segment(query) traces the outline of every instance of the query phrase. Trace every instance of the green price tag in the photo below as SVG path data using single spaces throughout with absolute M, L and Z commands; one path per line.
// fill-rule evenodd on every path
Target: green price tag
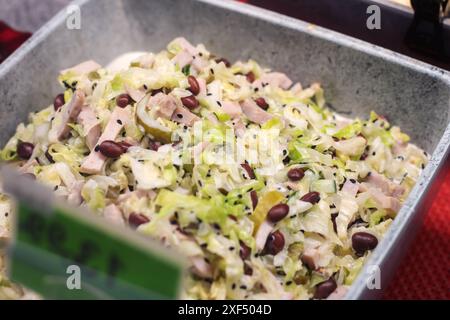
M 43 187 L 24 178 L 19 177 L 8 170 L 7 174 L 3 173 L 3 181 L 6 191 L 16 197 L 17 201 L 15 232 L 15 238 L 10 247 L 9 269 L 11 280 L 20 283 L 50 299 L 177 299 L 183 275 L 184 263 L 157 243 L 123 227 L 112 226 L 105 219 L 66 206 L 55 201 Z M 12 182 L 8 177 L 15 177 Z

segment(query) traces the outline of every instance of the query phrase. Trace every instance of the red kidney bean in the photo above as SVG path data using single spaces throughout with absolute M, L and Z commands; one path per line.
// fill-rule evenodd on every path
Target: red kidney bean
M 312 204 L 318 203 L 320 200 L 320 194 L 317 192 L 310 192 L 306 194 L 299 200 L 301 200 L 306 202 L 310 202 Z
M 250 72 L 246 74 L 246 78 L 248 82 L 253 83 L 256 79 L 256 78 L 255 74 L 251 71 Z
M 183 105 L 187 108 L 191 110 L 196 109 L 199 105 L 199 103 L 197 99 L 192 95 L 190 96 L 181 98 L 181 101 Z
M 151 140 L 149 142 L 149 149 L 153 151 L 158 151 L 158 150 L 161 145 L 161 143 L 157 141 Z
M 304 175 L 304 170 L 300 168 L 293 168 L 288 171 L 287 175 L 289 179 L 289 180 L 294 181 L 299 181 L 303 178 L 305 174 Z
M 262 109 L 265 110 L 267 110 L 269 107 L 268 103 L 266 101 L 263 97 L 258 97 L 260 98 L 255 99 L 256 104 Z
M 332 278 L 329 278 L 329 279 L 316 285 L 315 289 L 314 298 L 317 299 L 324 299 L 328 297 L 337 287 L 336 281 Z
M 56 111 L 62 107 L 65 103 L 65 101 L 64 94 L 59 94 L 55 97 L 54 101 L 53 106 L 54 104 L 54 110 Z
M 333 213 L 332 215 L 331 213 L 331 218 L 333 226 L 333 230 L 334 230 L 336 234 L 337 232 L 337 228 L 336 219 L 338 215 L 338 213 Z
M 302 263 L 306 265 L 310 270 L 315 270 L 316 268 L 316 266 L 314 260 L 311 256 L 305 255 L 301 255 L 301 259 Z
M 127 94 L 126 93 L 119 95 L 116 99 L 116 103 L 120 108 L 124 108 L 129 105 L 133 102 L 132 98 Z
M 252 201 L 252 205 L 253 209 L 255 209 L 258 203 L 258 199 L 257 192 L 254 190 L 253 189 L 250 193 L 251 201 Z
M 124 153 L 127 152 L 130 147 L 131 147 L 133 146 L 129 143 L 125 141 L 120 141 L 122 142 L 118 142 L 118 144 L 124 151 Z
M 164 89 L 162 88 L 158 89 L 155 89 L 151 91 L 151 96 L 155 96 L 156 95 L 159 93 L 164 93 Z
M 265 254 L 275 255 L 279 253 L 283 248 L 285 244 L 285 240 L 283 234 L 279 231 L 277 230 L 269 235 L 266 241 L 266 243 L 263 251 L 264 251 Z
M 289 207 L 287 204 L 281 203 L 276 205 L 270 209 L 267 216 L 269 220 L 270 221 L 274 223 L 275 223 L 281 220 L 287 216 L 289 212 Z
M 358 232 L 352 235 L 352 246 L 355 251 L 358 255 L 363 255 L 366 251 L 371 250 L 372 250 L 376 247 L 378 243 L 378 239 L 373 235 L 369 233 L 363 232 Z
M 110 140 L 105 140 L 107 141 L 103 141 L 98 147 L 98 150 L 105 156 L 109 158 L 117 158 L 124 153 L 124 150 L 122 146 L 115 142 Z
M 188 80 L 189 86 L 188 90 L 194 95 L 198 95 L 200 92 L 200 87 L 198 82 L 194 76 L 188 76 Z
M 134 228 L 136 228 L 142 224 L 148 223 L 150 220 L 148 217 L 142 214 L 135 213 L 131 213 L 128 218 L 129 225 Z
M 240 242 L 240 251 L 239 253 L 242 260 L 245 260 L 249 258 L 251 253 L 251 249 L 244 243 L 241 240 Z
M 223 62 L 228 69 L 231 65 L 231 64 L 227 59 L 223 58 L 219 58 L 215 60 L 216 63 L 220 63 Z
M 248 163 L 245 163 L 241 164 L 241 166 L 247 173 L 250 179 L 256 179 L 256 177 L 253 170 L 249 164 Z
M 20 158 L 24 160 L 29 160 L 32 155 L 34 149 L 34 145 L 32 143 L 26 142 L 19 142 L 17 146 L 17 153 Z

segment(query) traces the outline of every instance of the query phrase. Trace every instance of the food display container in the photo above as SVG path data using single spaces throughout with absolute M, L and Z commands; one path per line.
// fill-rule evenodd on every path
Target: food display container
M 372 109 L 383 115 L 411 136 L 411 140 L 431 155 L 431 160 L 388 231 L 377 247 L 347 294 L 347 299 L 375 298 L 380 295 L 419 226 L 427 205 L 437 185 L 449 151 L 450 135 L 449 117 L 450 93 L 450 75 L 445 71 L 379 47 L 282 15 L 233 1 L 217 0 L 90 0 L 82 0 L 72 3 L 80 8 L 80 29 L 68 28 L 72 25 L 67 23 L 68 11 L 64 10 L 57 15 L 0 66 L 0 143 L 4 145 L 19 123 L 27 120 L 28 113 L 41 109 L 49 105 L 60 90 L 56 78 L 60 70 L 91 58 L 104 65 L 122 53 L 136 50 L 159 51 L 175 37 L 183 36 L 193 43 L 204 43 L 206 47 L 232 61 L 251 58 L 272 69 L 281 71 L 305 85 L 315 82 L 322 83 L 329 106 L 349 117 L 367 117 Z M 366 269 L 374 265 L 380 267 L 381 289 L 370 290 L 366 284 Z

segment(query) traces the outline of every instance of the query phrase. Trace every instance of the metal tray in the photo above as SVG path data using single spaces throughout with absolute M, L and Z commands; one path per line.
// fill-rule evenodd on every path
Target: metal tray
M 328 101 L 340 112 L 350 112 L 350 116 L 367 116 L 372 109 L 386 116 L 410 135 L 413 141 L 432 155 L 432 159 L 409 196 L 391 227 L 372 255 L 347 295 L 347 299 L 375 298 L 381 294 L 419 224 L 445 163 L 449 151 L 450 135 L 449 117 L 450 91 L 450 74 L 440 69 L 352 38 L 278 14 L 232 1 L 218 0 L 116 0 L 80 0 L 73 3 L 81 7 L 81 30 L 69 30 L 66 26 L 66 10 L 61 12 L 42 28 L 13 55 L 0 66 L 0 144 L 4 144 L 13 133 L 18 123 L 26 120 L 28 113 L 48 106 L 60 89 L 55 79 L 59 70 L 90 58 L 104 64 L 123 52 L 133 50 L 159 51 L 173 38 L 182 35 L 194 43 L 204 43 L 209 49 L 231 60 L 253 58 L 272 69 L 284 71 L 294 80 L 298 80 L 305 84 L 315 81 L 323 83 Z M 366 285 L 365 271 L 372 264 L 381 268 L 381 290 L 369 290 Z

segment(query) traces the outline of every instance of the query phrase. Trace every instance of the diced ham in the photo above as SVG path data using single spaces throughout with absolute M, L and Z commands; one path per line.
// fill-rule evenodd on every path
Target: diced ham
M 206 86 L 206 82 L 205 79 L 201 78 L 196 78 L 197 82 L 199 85 L 199 90 L 200 88 L 199 95 L 202 96 L 206 96 L 207 92 Z
M 384 209 L 391 213 L 396 213 L 400 210 L 401 206 L 400 202 L 397 198 L 385 195 L 380 189 L 371 186 L 364 183 L 362 183 L 364 189 L 365 187 L 371 195 L 374 200 Z
M 270 72 L 272 73 L 267 73 L 262 75 L 259 79 L 254 82 L 255 87 L 261 87 L 266 84 L 277 87 L 287 90 L 292 84 L 292 81 L 285 75 L 287 74 L 276 72 Z
M 234 130 L 236 136 L 241 138 L 245 135 L 245 131 L 246 129 L 245 125 L 242 121 L 241 119 L 234 119 L 232 122 L 232 123 Z
M 258 230 L 255 236 L 256 250 L 260 251 L 264 248 L 268 237 L 273 230 L 274 228 L 274 224 L 266 220 L 260 225 Z
M 81 191 L 84 185 L 84 182 L 82 181 L 78 181 L 74 183 L 73 183 L 71 187 L 70 188 L 70 192 L 67 200 L 70 205 L 77 206 L 81 204 L 83 200 L 82 198 Z
M 146 94 L 146 90 L 142 88 L 140 89 L 135 89 L 127 85 L 124 85 L 125 89 L 128 94 L 134 101 L 138 102 L 144 98 Z
M 344 184 L 341 191 L 351 197 L 355 197 L 359 189 L 359 183 L 357 182 L 354 183 L 349 180 L 347 180 Z
M 193 273 L 202 278 L 206 278 L 208 279 L 212 278 L 212 269 L 210 265 L 205 261 L 203 257 L 197 256 L 195 257 L 191 257 L 190 260 L 193 266 Z
M 182 106 L 177 106 L 177 107 L 171 118 L 171 120 L 188 126 L 192 126 L 195 122 L 200 120 L 200 118 L 191 112 L 186 108 Z
M 64 74 L 68 72 L 71 72 L 77 74 L 77 75 L 89 73 L 97 70 L 101 68 L 101 65 L 100 65 L 96 62 L 92 60 L 88 60 L 70 68 L 66 69 L 60 71 L 60 74 Z
M 394 183 L 384 176 L 379 174 L 379 173 L 372 171 L 370 175 L 367 177 L 366 182 L 370 185 L 381 190 L 385 195 L 392 196 L 397 198 L 401 196 L 405 191 L 405 188 L 402 186 Z
M 262 109 L 256 104 L 256 102 L 250 99 L 247 99 L 241 103 L 242 110 L 245 115 L 253 122 L 260 124 L 263 124 L 273 118 L 273 116 Z
M 207 119 L 214 125 L 219 125 L 219 122 L 216 116 L 214 115 L 216 114 L 211 113 L 207 115 Z
M 181 37 L 180 37 L 175 39 L 174 38 L 173 42 L 178 44 L 182 49 L 182 50 L 187 52 L 191 54 L 192 56 L 197 54 L 198 52 L 198 50 L 188 41 L 185 38 Z
M 200 72 L 205 69 L 208 65 L 208 61 L 197 55 L 198 56 L 193 56 L 196 57 L 192 59 L 192 66 L 199 72 Z
M 238 117 L 242 114 L 242 110 L 240 105 L 237 103 L 229 101 L 225 101 L 223 102 L 222 103 L 222 107 L 223 111 L 227 114 L 232 118 L 234 118 Z
M 85 101 L 85 97 L 84 93 L 80 90 L 76 90 L 73 95 L 71 101 L 66 105 L 62 107 L 62 121 L 57 131 L 57 136 L 58 140 L 62 140 L 67 138 L 70 133 L 71 128 L 68 124 L 75 121 L 80 113 Z
M 162 118 L 167 119 L 171 119 L 174 113 L 177 108 L 177 102 L 175 97 L 162 93 L 158 93 L 150 98 L 147 104 L 148 108 L 155 110 L 155 115 Z
M 115 224 L 120 225 L 125 225 L 125 221 L 121 210 L 114 204 L 111 204 L 106 207 L 105 208 L 103 214 L 106 219 Z
M 81 124 L 86 135 L 85 140 L 86 138 L 86 144 L 91 151 L 94 148 L 100 136 L 101 132 L 101 125 L 94 111 L 90 106 L 84 105 L 81 109 L 81 111 L 78 116 L 77 122 Z
M 182 51 L 180 52 L 171 60 L 175 63 L 181 68 L 183 68 L 187 65 L 188 65 L 193 61 L 193 57 L 192 56 L 189 52 L 185 51 Z
M 102 134 L 99 139 L 97 145 L 101 144 L 103 141 L 110 140 L 114 141 L 126 123 L 130 122 L 132 116 L 129 107 L 125 108 L 116 107 L 112 113 L 103 133 Z M 89 155 L 84 161 L 80 168 L 81 172 L 89 174 L 95 174 L 100 173 L 102 169 L 106 159 L 100 152 L 93 150 Z
M 180 37 L 175 39 L 174 42 L 179 45 L 182 49 L 173 59 L 172 61 L 176 63 L 182 68 L 187 65 L 193 63 L 191 62 L 195 59 L 192 57 L 197 56 L 198 52 L 198 50 L 190 43 L 184 38 Z M 200 57 L 195 57 L 198 58 Z

